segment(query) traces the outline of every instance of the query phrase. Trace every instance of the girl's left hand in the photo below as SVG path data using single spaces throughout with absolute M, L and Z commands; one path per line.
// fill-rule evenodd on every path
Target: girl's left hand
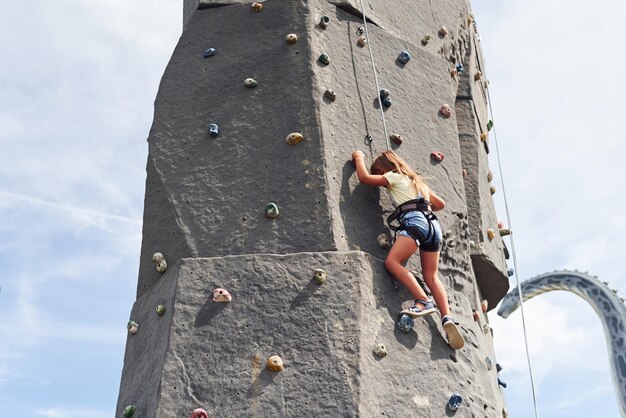
M 363 152 L 359 150 L 356 150 L 352 152 L 352 159 L 355 160 L 359 157 L 364 158 L 364 154 Z

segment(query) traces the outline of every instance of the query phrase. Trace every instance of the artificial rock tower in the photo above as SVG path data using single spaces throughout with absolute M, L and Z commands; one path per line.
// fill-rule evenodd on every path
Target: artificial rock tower
M 369 46 L 359 47 L 357 33 L 363 24 L 360 0 L 267 0 L 259 12 L 241 1 L 185 0 L 184 30 L 161 81 L 149 143 L 142 247 L 137 295 L 130 317 L 140 328 L 128 337 L 116 416 L 121 416 L 126 405 L 136 405 L 135 417 L 185 417 L 196 408 L 205 408 L 211 417 L 442 417 L 453 413 L 445 406 L 452 393 L 462 394 L 463 402 L 455 416 L 502 417 L 504 400 L 497 382 L 492 340 L 485 314 L 475 321 L 472 313 L 485 298 L 492 309 L 508 290 L 504 244 L 499 235 L 490 186 L 485 69 L 467 0 L 363 0 L 368 23 Z M 439 215 L 445 233 L 440 268 L 453 313 L 467 342 L 457 353 L 448 347 L 437 315 L 418 321 L 407 335 L 394 326 L 402 304 L 411 298 L 401 286 L 398 290 L 382 264 L 386 254 L 375 238 L 387 229 L 384 221 L 392 206 L 385 192 L 358 184 L 350 159 L 350 151 L 361 148 L 369 161 L 387 148 L 369 51 L 370 45 L 382 88 L 389 89 L 393 105 L 384 111 L 388 132 L 401 134 L 405 141 L 394 149 L 422 174 L 448 205 Z M 278 374 L 265 370 L 265 359 L 277 353 L 286 365 Z M 229 304 L 212 302 L 212 290 L 224 287 L 234 296 Z M 163 274 L 157 271 L 151 257 L 157 251 L 164 255 L 170 268 Z M 281 213 L 276 219 L 266 218 L 263 207 L 275 201 Z M 319 267 L 329 273 L 326 284 L 315 283 L 312 272 Z M 305 139 L 293 147 L 284 140 L 292 132 L 301 132 Z M 385 344 L 389 355 L 381 359 L 371 353 L 378 344 Z M 452 117 L 444 118 L 438 111 L 443 102 L 452 105 Z M 206 129 L 211 122 L 219 125 L 219 136 L 213 138 Z M 404 66 L 396 60 L 403 49 L 412 55 Z M 419 274 L 419 257 L 413 257 L 408 266 Z M 440 163 L 429 158 L 433 150 L 446 156 Z M 259 84 L 251 90 L 242 81 L 253 77 Z M 297 33 L 298 41 L 288 45 L 284 36 Z M 323 95 L 327 88 L 337 93 L 334 102 Z M 325 52 L 331 60 L 327 66 L 317 60 Z M 164 315 L 155 314 L 157 304 L 167 307 Z M 322 15 L 330 18 L 326 29 L 319 24 Z M 203 57 L 206 48 L 215 48 L 215 55 Z M 372 135 L 371 145 L 363 142 L 367 133 Z

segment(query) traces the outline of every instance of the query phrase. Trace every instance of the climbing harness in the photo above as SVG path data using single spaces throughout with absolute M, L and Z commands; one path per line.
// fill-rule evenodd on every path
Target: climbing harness
M 364 32 L 367 40 L 371 39 L 368 32 L 367 21 L 363 0 L 360 1 L 361 6 L 361 10 L 363 18 L 363 25 L 357 29 L 357 36 L 361 36 Z M 371 46 L 371 42 L 367 42 L 368 49 L 376 88 L 377 93 L 381 91 L 378 80 L 378 77 L 375 65 Z M 387 150 L 391 149 L 383 108 L 382 101 L 379 107 L 383 126 L 384 134 L 386 141 Z M 369 143 L 366 142 L 367 146 L 371 144 L 371 136 L 368 131 L 366 139 L 370 138 Z
M 435 229 L 432 222 L 437 220 L 437 218 L 430 209 L 430 202 L 422 197 L 402 203 L 388 216 L 387 221 L 388 227 L 394 232 L 393 241 L 395 241 L 395 235 L 398 230 L 407 232 L 412 238 L 420 243 L 428 242 L 435 235 Z M 425 217 L 428 223 L 429 227 L 428 233 L 425 236 L 418 227 L 412 226 L 404 226 L 401 217 L 410 212 L 421 212 Z M 398 222 L 399 226 L 393 225 L 394 220 Z
M 520 307 L 524 342 L 531 387 L 533 401 L 535 418 L 539 418 L 537 405 L 536 394 L 528 345 L 525 317 L 524 312 L 521 285 L 518 272 L 519 272 L 514 244 L 513 233 L 510 234 L 511 250 L 513 256 L 514 270 L 514 275 L 516 276 L 518 293 L 520 302 Z M 501 162 L 498 145 L 497 137 L 495 127 L 493 121 L 493 110 L 489 90 L 490 89 L 486 88 L 489 110 L 491 119 L 489 121 L 487 126 L 489 130 L 493 130 L 494 139 L 499 172 L 502 185 L 502 191 L 508 225 L 512 233 L 512 224 L 508 204 L 506 193 Z

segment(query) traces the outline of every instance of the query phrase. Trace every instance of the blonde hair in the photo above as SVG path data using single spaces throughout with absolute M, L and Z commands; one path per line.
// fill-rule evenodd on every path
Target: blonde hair
M 390 171 L 405 175 L 411 180 L 411 184 L 416 194 L 421 193 L 427 200 L 431 191 L 421 176 L 414 172 L 405 161 L 391 150 L 384 152 L 374 160 L 369 171 L 373 174 L 381 175 Z

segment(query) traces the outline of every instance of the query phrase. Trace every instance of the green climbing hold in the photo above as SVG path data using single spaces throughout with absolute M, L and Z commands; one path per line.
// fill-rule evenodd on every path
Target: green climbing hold
M 124 409 L 123 414 L 124 418 L 128 418 L 132 417 L 136 410 L 136 407 L 133 405 L 129 405 Z
M 379 344 L 373 349 L 373 353 L 377 356 L 381 358 L 385 357 L 388 353 L 386 347 L 385 348 L 384 344 Z
M 158 315 L 163 315 L 166 311 L 166 307 L 163 305 L 159 305 L 156 307 L 156 311 Z
M 487 130 L 489 131 L 493 128 L 494 124 L 495 123 L 491 120 L 489 120 L 487 124 Z
M 327 28 L 330 22 L 330 18 L 327 16 L 325 15 L 320 18 L 320 24 L 319 22 L 320 27 L 325 28 L 323 29 Z
M 431 37 L 430 35 L 427 35 L 422 38 L 421 42 L 423 46 L 426 46 L 432 38 Z
M 330 62 L 330 58 L 328 54 L 324 53 L 323 53 L 319 56 L 318 61 L 321 63 L 325 65 L 328 65 Z
M 316 283 L 320 285 L 324 284 L 327 280 L 327 274 L 324 269 L 319 268 L 314 270 L 315 278 Z
M 275 218 L 279 216 L 279 211 L 278 207 L 275 203 L 269 202 L 265 207 L 265 216 L 269 218 Z

